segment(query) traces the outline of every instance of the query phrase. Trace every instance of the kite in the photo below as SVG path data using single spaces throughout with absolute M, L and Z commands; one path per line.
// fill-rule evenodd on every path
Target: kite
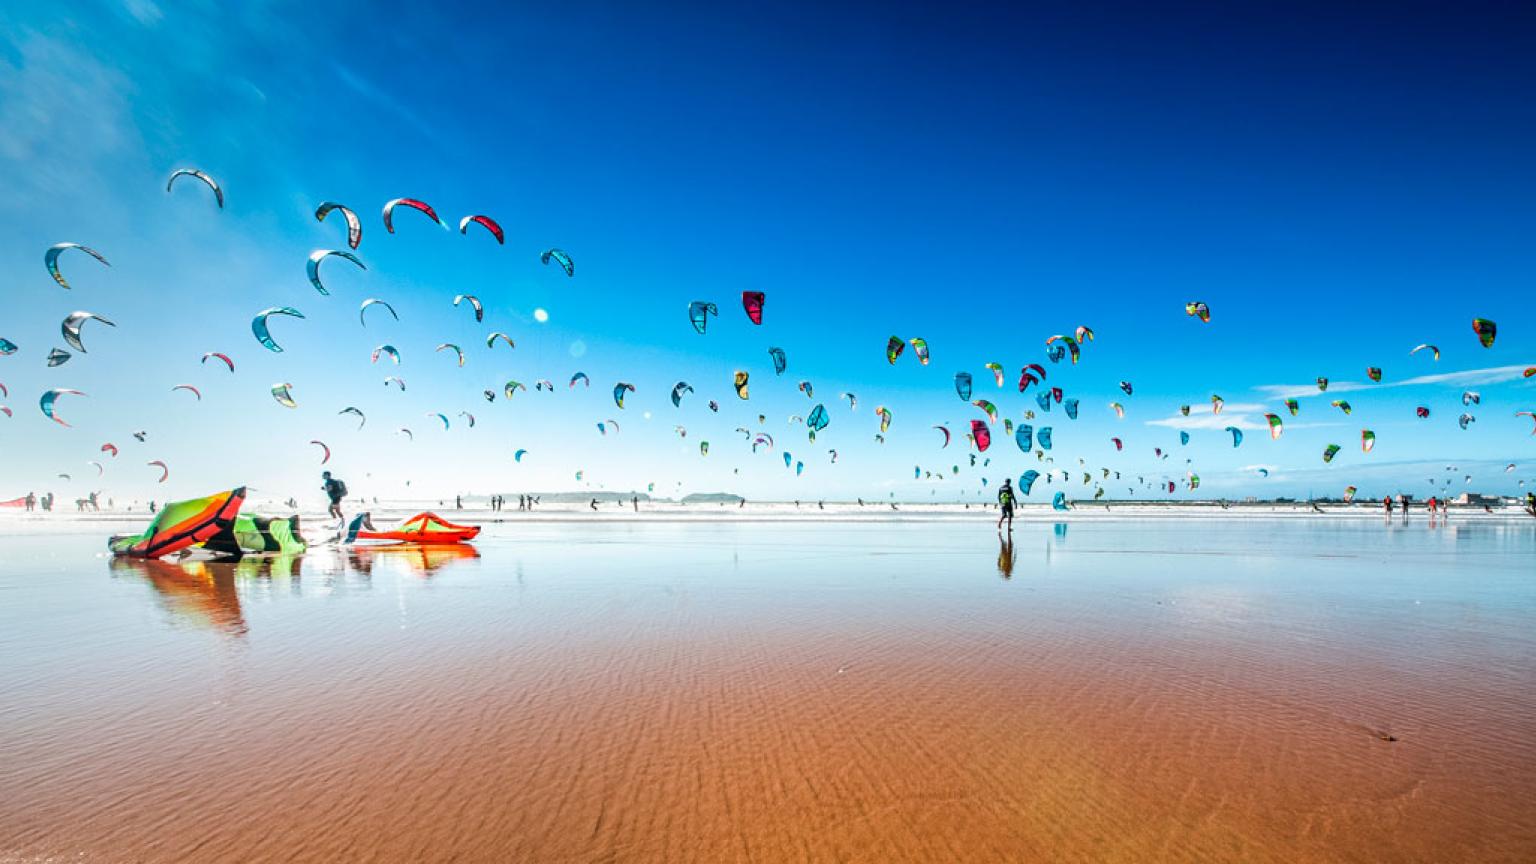
M 514 461 L 520 463 L 528 451 L 525 449 L 518 449 L 514 454 Z
M 318 222 L 323 222 L 332 211 L 338 211 L 342 214 L 347 226 L 348 236 L 347 242 L 351 249 L 357 249 L 360 243 L 362 232 L 361 223 L 355 212 L 343 205 L 333 202 L 324 202 L 316 209 L 315 216 Z
M 830 421 L 828 413 L 823 404 L 817 404 L 812 410 L 806 421 L 806 425 L 811 431 L 812 436 L 828 426 Z
M 1341 449 L 1339 445 L 1335 444 L 1328 444 L 1325 448 L 1322 455 L 1322 459 L 1325 464 L 1330 463 L 1334 457 Z
M 487 338 L 486 343 L 488 348 L 493 348 L 495 342 L 498 338 L 502 340 L 511 348 L 516 348 L 515 343 L 507 334 L 498 331 L 490 334 Z
M 424 416 L 429 417 L 435 417 L 441 420 L 444 426 L 445 431 L 450 428 L 450 421 L 443 413 L 426 412 Z
M 690 322 L 698 334 L 702 335 L 706 333 L 708 315 L 718 316 L 718 308 L 715 303 L 704 301 L 694 301 L 689 304 L 688 311 Z
M 577 371 L 571 378 L 569 382 L 568 387 L 573 389 L 578 381 L 582 381 L 588 387 L 590 387 L 590 379 L 585 372 Z
M 1210 321 L 1210 310 L 1206 303 L 1198 301 L 1185 303 L 1185 310 L 1187 315 L 1193 317 L 1198 317 L 1202 322 L 1207 323 Z
M 466 418 L 468 422 L 468 426 L 472 428 L 476 425 L 476 420 L 474 415 L 466 411 L 461 411 L 458 416 Z
M 99 462 L 92 460 L 88 460 L 87 464 L 94 466 L 98 471 L 98 477 L 104 475 L 104 466 Z
M 52 277 L 62 288 L 71 289 L 70 285 L 61 272 L 58 266 L 58 258 L 65 251 L 71 249 L 78 249 L 88 254 L 105 266 L 111 267 L 109 262 L 99 253 L 92 249 L 77 243 L 65 242 L 50 247 L 45 253 L 45 266 Z
M 1001 364 L 994 362 L 985 363 L 983 367 L 993 372 L 997 386 L 1002 387 L 1004 383 L 1004 372 Z
M 1345 487 L 1343 494 L 1343 499 L 1344 503 L 1352 503 L 1358 490 L 1356 486 L 1350 485 Z
M 383 344 L 372 350 L 371 357 L 371 362 L 375 364 L 382 353 L 392 358 L 393 362 L 398 365 L 401 359 L 398 350 L 391 345 Z
M 366 422 L 366 418 L 363 412 L 355 407 L 348 406 L 337 413 L 341 415 L 349 414 L 353 414 L 359 417 L 359 424 L 358 429 L 362 429 Z
M 503 391 L 506 398 L 511 399 L 517 390 L 522 390 L 526 392 L 526 387 L 520 382 L 513 380 L 509 380 L 504 386 Z
M 1117 451 L 1123 451 L 1123 441 L 1119 438 L 1111 438 L 1111 441 L 1114 445 Z
M 271 386 L 271 393 L 275 400 L 281 405 L 291 409 L 297 407 L 295 402 L 292 398 L 290 392 L 291 384 L 287 383 L 278 383 Z
M 1052 431 L 1051 427 L 1042 427 L 1036 434 L 1036 440 L 1042 450 L 1052 450 Z
M 459 294 L 454 297 L 453 301 L 453 305 L 456 309 L 462 302 L 467 301 L 473 307 L 476 323 L 483 322 L 484 313 L 483 306 L 478 298 L 472 295 Z
M 806 395 L 808 399 L 814 398 L 813 394 L 814 390 L 812 383 L 809 380 L 799 382 L 797 388 Z
M 1179 435 L 1180 441 L 1181 446 L 1185 446 L 1189 443 L 1190 437 L 1187 431 L 1180 431 Z
M 1036 470 L 1030 470 L 1023 473 L 1019 478 L 1018 487 L 1023 495 L 1029 495 L 1034 484 L 1040 475 Z
M 395 206 L 403 205 L 421 212 L 446 229 L 448 228 L 429 205 L 419 200 L 408 198 L 397 198 L 386 203 L 383 208 L 382 216 L 387 232 L 394 233 L 392 222 L 392 216 Z
M 623 382 L 618 382 L 613 389 L 613 398 L 616 404 L 620 409 L 624 409 L 624 400 L 626 392 L 635 392 L 635 387 L 631 384 Z
M 1534 424 L 1536 424 L 1536 414 L 1531 411 L 1517 411 L 1514 416 L 1518 417 L 1521 416 L 1526 416 L 1531 418 Z M 1536 425 L 1533 426 L 1531 435 L 1536 435 Z
M 984 452 L 990 447 L 991 441 L 990 429 L 984 421 L 978 420 L 972 420 L 971 423 L 973 440 L 974 439 L 978 452 Z
M 891 335 L 888 340 L 886 355 L 889 364 L 894 365 L 899 357 L 905 349 L 906 344 L 899 336 Z
M 1241 445 L 1243 438 L 1243 434 L 1241 430 L 1234 426 L 1227 426 L 1224 431 L 1231 433 L 1233 440 L 1233 447 L 1236 448 Z
M 946 426 L 940 425 L 934 425 L 933 428 L 941 432 L 944 437 L 944 442 L 941 446 L 941 449 L 948 447 L 951 441 L 951 432 Z
M 397 430 L 397 434 L 403 434 L 407 436 L 409 440 L 414 441 L 414 434 L 408 427 L 402 427 Z
M 1079 399 L 1066 399 L 1063 405 L 1064 409 L 1068 417 L 1073 420 L 1077 419 L 1079 410 Z
M 880 417 L 880 430 L 882 434 L 887 431 L 892 420 L 892 412 L 887 408 L 883 406 L 878 406 L 875 410 L 876 415 Z
M 1368 367 L 1367 372 L 1368 378 L 1374 382 L 1380 382 L 1382 377 L 1382 370 L 1378 367 Z
M 1427 419 L 1430 415 L 1430 408 L 1423 406 L 1418 406 L 1415 410 L 1417 417 L 1421 419 Z
M 1210 400 L 1212 405 L 1212 410 L 1214 415 L 1218 415 L 1222 412 L 1225 403 L 1223 398 L 1221 396 L 1213 394 Z
M 1436 346 L 1425 343 L 1417 346 L 1410 351 L 1411 356 L 1423 350 L 1427 350 L 1431 351 L 1434 360 L 1437 361 L 1440 359 L 1440 351 Z
M 389 376 L 385 378 L 383 383 L 387 386 L 391 383 L 396 384 L 401 392 L 404 392 L 406 388 L 405 382 L 397 376 Z
M 1047 413 L 1051 410 L 1050 391 L 1041 390 L 1036 397 L 1036 401 L 1043 413 Z
M 193 177 L 207 185 L 215 194 L 217 205 L 221 210 L 224 206 L 224 196 L 221 187 L 210 175 L 198 169 L 176 169 L 168 179 L 166 188 L 167 194 L 171 192 L 173 184 L 178 177 L 185 176 Z
M 541 254 L 541 263 L 547 266 L 551 260 L 554 260 L 564 271 L 568 277 L 573 277 L 574 273 L 574 263 L 571 257 L 563 250 L 556 248 L 550 248 Z
M 958 372 L 954 378 L 954 384 L 958 397 L 964 401 L 970 401 L 973 387 L 973 380 L 971 374 L 967 372 Z
M 761 325 L 764 305 L 766 298 L 764 292 L 743 291 L 742 296 L 743 308 L 750 321 L 757 325 Z
M 680 381 L 675 384 L 671 391 L 671 400 L 675 407 L 680 407 L 680 402 L 684 393 L 693 393 L 693 388 L 686 381 Z
M 274 315 L 284 315 L 304 319 L 304 315 L 296 309 L 289 307 L 271 307 L 259 313 L 253 318 L 251 326 L 252 332 L 261 344 L 271 351 L 281 353 L 284 349 L 273 340 L 268 329 L 268 317 Z
M 1120 389 L 1128 396 L 1132 395 L 1133 391 L 1133 387 L 1130 382 L 1121 380 L 1119 384 Z
M 1316 380 L 1317 387 L 1320 392 L 1324 392 L 1328 389 L 1329 383 L 1329 379 L 1325 377 L 1319 376 Z
M 840 394 L 840 398 L 846 398 L 848 401 L 850 406 L 850 410 L 856 410 L 857 399 L 856 395 L 850 392 L 845 392 Z
M 446 349 L 450 349 L 454 351 L 457 356 L 457 365 L 462 368 L 465 362 L 464 354 L 460 347 L 452 343 L 443 343 L 434 348 L 434 352 L 440 352 Z
M 322 449 L 323 453 L 321 464 L 327 464 L 331 456 L 331 450 L 325 443 L 319 440 L 311 440 L 307 443 L 318 446 Z
M 231 359 L 225 354 L 217 352 L 208 352 L 203 355 L 201 363 L 205 364 L 210 357 L 216 358 L 225 363 L 231 373 L 235 372 L 235 365 Z
M 930 356 L 927 342 L 921 338 L 914 338 L 909 340 L 914 349 L 914 352 L 920 364 L 925 366 L 929 364 Z
M 397 322 L 399 320 L 398 315 L 390 304 L 383 300 L 375 298 L 370 298 L 363 301 L 360 307 L 360 322 L 366 327 L 366 320 L 365 315 L 366 309 L 373 305 L 379 305 L 384 307 Z
M 47 357 L 47 367 L 53 368 L 68 362 L 72 356 L 69 352 L 54 347 L 49 353 Z
M 1265 416 L 1270 428 L 1270 433 L 1272 440 L 1278 440 L 1281 436 L 1283 432 L 1283 423 L 1281 419 L 1278 415 L 1266 412 Z
M 198 401 L 201 401 L 201 395 L 199 390 L 191 384 L 178 384 L 171 388 L 172 392 L 179 390 L 186 390 L 192 393 L 196 397 Z
M 769 347 L 768 353 L 772 361 L 776 375 L 782 375 L 787 367 L 787 359 L 784 351 L 780 348 L 774 347 Z
M 1066 501 L 1064 492 L 1057 491 L 1052 499 L 1052 506 L 1054 510 L 1063 511 L 1070 509 Z
M 984 399 L 979 399 L 970 403 L 984 412 L 993 423 L 997 423 L 997 410 L 995 405 L 989 401 Z
M 306 265 L 306 271 L 310 282 L 320 295 L 329 296 L 329 292 L 322 283 L 319 273 L 319 266 L 324 259 L 330 256 L 337 256 L 351 262 L 361 269 L 366 271 L 366 267 L 360 259 L 350 252 L 343 250 L 312 250 Z
M 63 426 L 67 427 L 71 425 L 55 412 L 54 403 L 60 395 L 70 395 L 87 396 L 82 391 L 64 388 L 47 390 L 42 396 L 39 403 L 41 411 L 46 417 Z M 115 456 L 116 449 L 112 448 Z
M 1073 365 L 1077 363 L 1080 355 L 1080 349 L 1077 340 L 1072 337 L 1058 334 L 1047 339 L 1045 344 L 1049 347 L 1058 340 L 1062 341 L 1070 353 Z
M 504 245 L 504 232 L 500 225 L 494 220 L 488 216 L 482 215 L 470 215 L 462 218 L 459 226 L 461 235 L 467 235 L 468 226 L 473 223 L 483 226 L 495 239 L 499 245 Z
M 76 350 L 82 353 L 86 352 L 80 338 L 81 327 L 86 320 L 95 320 L 109 326 L 116 326 L 113 322 L 93 313 L 84 311 L 77 311 L 68 315 L 61 323 L 61 333 L 66 343 Z
M 707 456 L 709 451 L 709 441 L 701 441 L 699 445 L 699 451 L 701 456 Z
M 162 469 L 162 475 L 157 482 L 163 483 L 168 479 L 169 473 L 169 469 L 165 462 L 158 460 L 154 460 L 147 463 L 148 466 L 156 466 Z
M 749 373 L 739 370 L 734 373 L 734 386 L 739 398 L 743 400 L 749 399 Z
M 1471 423 L 1475 421 L 1475 416 L 1465 413 L 1458 418 L 1458 423 L 1461 429 L 1466 430 Z
M 1492 348 L 1497 334 L 1497 326 L 1494 321 L 1482 318 L 1474 318 L 1472 326 L 1484 348 Z
M 1124 406 L 1120 403 L 1116 402 L 1112 402 L 1109 407 L 1114 411 L 1118 419 L 1124 420 Z
M 1372 430 L 1366 429 L 1361 431 L 1361 445 L 1362 451 L 1368 453 L 1372 451 L 1375 445 L 1376 439 L 1375 433 Z
M 1462 395 L 1461 400 L 1464 406 L 1480 404 L 1480 393 L 1476 391 L 1465 391 Z
M 1330 403 L 1332 407 L 1339 408 L 1344 414 L 1349 415 L 1352 411 L 1352 407 L 1348 401 L 1340 399 L 1341 400 L 1334 400 Z
M 1299 411 L 1299 402 L 1295 399 L 1285 399 L 1284 403 L 1291 416 L 1297 416 Z
M 1086 326 L 1078 326 L 1075 331 L 1077 342 L 1082 343 L 1088 341 L 1094 341 L 1095 337 L 1094 331 L 1090 328 Z
M 0 356 L 8 356 L 15 353 L 19 350 L 19 346 L 9 340 L 4 338 L 0 338 Z

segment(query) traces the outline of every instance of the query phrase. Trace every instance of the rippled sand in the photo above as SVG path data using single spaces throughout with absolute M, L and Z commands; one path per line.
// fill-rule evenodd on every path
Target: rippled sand
M 405 550 L 220 567 L 117 564 L 100 557 L 96 533 L 5 538 L 0 571 L 0 859 L 108 861 L 936 861 L 1533 861 L 1536 843 L 1536 525 L 1514 521 L 1452 526 L 1205 519 L 1020 526 L 1010 550 L 983 524 L 497 525 L 472 552 Z

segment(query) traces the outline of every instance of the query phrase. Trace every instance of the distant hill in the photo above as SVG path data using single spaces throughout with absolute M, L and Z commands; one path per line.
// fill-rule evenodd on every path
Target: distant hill
M 681 498 L 681 504 L 700 504 L 723 503 L 736 504 L 745 500 L 741 496 L 730 493 L 715 493 L 693 493 Z

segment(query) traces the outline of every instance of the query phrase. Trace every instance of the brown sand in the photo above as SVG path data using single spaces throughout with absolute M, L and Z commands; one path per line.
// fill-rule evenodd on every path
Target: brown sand
M 834 615 L 809 603 L 747 620 L 729 610 L 734 602 L 678 604 L 655 615 L 615 603 L 516 639 L 469 631 L 456 644 L 387 651 L 365 668 L 257 671 L 209 691 L 146 683 L 116 705 L 91 702 L 0 741 L 0 859 L 237 861 L 1531 861 L 1536 855 L 1536 696 L 1528 686 L 1491 699 L 1507 682 L 1529 682 L 1529 656 L 1510 656 L 1507 668 L 1466 667 L 1478 646 L 1453 643 L 1435 659 L 1405 666 L 1387 661 L 1393 644 L 1364 649 L 1343 636 L 1305 650 L 1312 631 L 1251 622 L 1178 627 L 1202 609 L 1096 598 L 1098 612 L 1023 620 L 939 602 L 926 617 L 898 614 L 872 595 Z M 157 587 L 176 603 L 212 604 L 218 625 L 246 635 L 248 624 L 228 583 L 213 577 L 200 601 L 181 579 Z

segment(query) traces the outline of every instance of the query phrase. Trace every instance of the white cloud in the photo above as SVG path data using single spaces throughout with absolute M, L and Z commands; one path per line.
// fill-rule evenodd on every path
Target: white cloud
M 1388 381 L 1381 383 L 1372 383 L 1351 381 L 1331 382 L 1326 393 L 1319 391 L 1315 383 L 1302 385 L 1285 384 L 1256 386 L 1255 390 L 1277 398 L 1299 398 L 1370 389 L 1416 386 L 1450 385 L 1457 386 L 1484 385 L 1520 380 L 1527 366 L 1512 365 L 1417 376 L 1399 381 Z

